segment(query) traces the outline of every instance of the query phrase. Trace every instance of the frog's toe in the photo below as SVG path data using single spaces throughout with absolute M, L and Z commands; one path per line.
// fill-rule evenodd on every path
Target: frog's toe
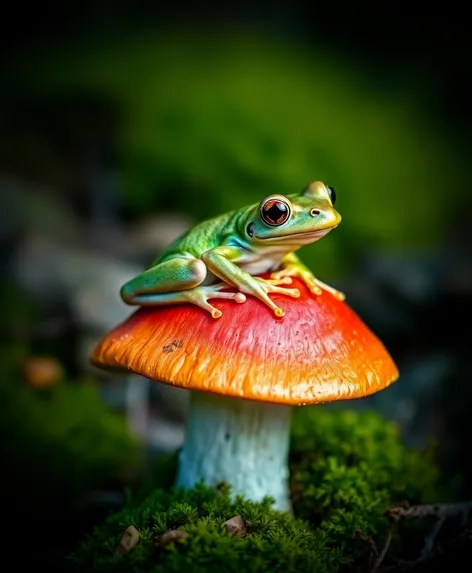
M 283 309 L 278 306 L 266 295 L 266 298 L 262 299 L 261 299 L 273 312 L 277 317 L 283 317 L 285 313 Z
M 286 272 L 283 270 L 279 271 L 276 271 L 270 274 L 270 279 L 273 280 L 278 280 L 283 278 L 287 276 Z
M 293 298 L 299 298 L 300 296 L 300 291 L 297 289 L 289 289 L 271 285 L 268 291 L 270 293 L 274 293 L 281 294 L 289 296 Z
M 209 294 L 208 297 L 210 299 L 216 298 L 221 299 L 229 299 L 234 300 L 239 303 L 243 303 L 246 301 L 246 297 L 243 293 L 239 292 L 220 292 L 216 291 Z
M 212 299 L 220 299 L 233 300 L 238 303 L 244 303 L 246 300 L 246 296 L 241 292 L 231 292 L 219 290 L 231 286 L 223 282 L 216 285 L 201 286 L 185 292 L 183 295 L 188 302 L 191 302 L 209 312 L 213 318 L 220 318 L 223 312 L 211 305 L 208 301 Z
M 344 301 L 346 297 L 344 293 L 317 279 L 315 279 L 315 283 L 313 284 L 313 288 L 309 289 L 315 294 L 320 294 L 324 291 L 328 292 L 333 295 L 336 299 L 340 301 Z
M 333 295 L 336 299 L 340 301 L 344 301 L 346 299 L 346 295 L 343 293 L 339 291 L 335 291 L 333 294 Z
M 311 285 L 313 286 L 310 286 L 310 292 L 318 296 L 322 294 L 322 292 L 323 292 L 321 288 L 315 285 Z
M 282 294 L 285 294 L 292 297 L 293 298 L 298 298 L 300 297 L 300 293 L 299 289 L 282 289 Z
M 288 284 L 292 284 L 293 281 L 291 277 L 286 275 L 278 277 L 273 277 L 275 276 L 271 275 L 271 278 L 265 280 L 266 283 L 277 286 L 278 285 Z

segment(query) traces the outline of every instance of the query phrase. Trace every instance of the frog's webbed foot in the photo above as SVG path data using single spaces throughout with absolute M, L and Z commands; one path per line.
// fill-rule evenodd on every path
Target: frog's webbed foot
M 344 301 L 346 297 L 343 293 L 321 281 L 314 277 L 311 272 L 295 267 L 287 267 L 275 272 L 271 274 L 271 279 L 281 279 L 285 277 L 295 277 L 301 280 L 314 295 L 321 295 L 323 291 L 331 293 L 337 300 Z
M 219 318 L 223 313 L 211 305 L 207 300 L 216 298 L 225 299 L 232 299 L 241 304 L 246 301 L 246 297 L 244 293 L 252 295 L 259 299 L 272 309 L 276 315 L 280 317 L 284 315 L 284 311 L 273 302 L 268 295 L 271 293 L 283 294 L 297 299 L 300 295 L 299 290 L 283 288 L 278 285 L 286 285 L 292 283 L 292 279 L 288 277 L 280 279 L 264 279 L 257 277 L 252 277 L 251 286 L 240 286 L 241 292 L 229 292 L 225 290 L 231 286 L 224 282 L 217 283 L 213 285 L 201 286 L 181 293 L 191 302 L 210 312 L 213 318 Z
M 210 299 L 230 299 L 242 304 L 246 300 L 246 296 L 240 292 L 226 292 L 222 289 L 230 288 L 231 285 L 222 282 L 213 285 L 203 286 L 198 286 L 184 290 L 168 292 L 169 293 L 152 293 L 136 295 L 133 300 L 133 303 L 143 306 L 165 306 L 183 303 L 190 303 L 200 307 L 209 312 L 213 318 L 218 318 L 223 314 L 220 310 L 211 305 L 208 301 Z
M 309 287 L 311 291 L 315 294 L 321 294 L 323 290 L 332 294 L 336 299 L 340 301 L 344 301 L 346 297 L 345 294 L 340 291 L 313 277 L 313 288 Z
M 216 308 L 208 302 L 211 299 L 228 299 L 233 300 L 238 303 L 244 303 L 246 300 L 246 296 L 241 292 L 228 292 L 224 290 L 231 287 L 226 283 L 222 282 L 213 285 L 199 286 L 189 290 L 183 291 L 180 294 L 183 301 L 192 303 L 209 312 L 215 319 L 222 316 L 222 311 Z
M 293 289 L 283 288 L 278 285 L 285 285 L 293 283 L 291 277 L 283 277 L 279 279 L 269 278 L 271 279 L 265 279 L 258 277 L 252 277 L 251 283 L 240 287 L 243 292 L 254 296 L 266 304 L 270 308 L 271 308 L 276 316 L 281 317 L 285 315 L 283 309 L 277 306 L 268 295 L 272 293 L 282 294 L 294 298 L 298 298 L 301 292 L 297 289 Z

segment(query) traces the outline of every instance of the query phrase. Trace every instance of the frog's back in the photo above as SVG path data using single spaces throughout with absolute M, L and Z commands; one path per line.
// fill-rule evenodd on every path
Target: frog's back
M 201 254 L 208 250 L 221 245 L 225 231 L 235 212 L 231 212 L 223 215 L 203 221 L 191 228 L 167 247 L 167 249 L 156 258 L 150 266 L 151 267 L 168 260 L 181 256 L 193 256 L 200 259 Z

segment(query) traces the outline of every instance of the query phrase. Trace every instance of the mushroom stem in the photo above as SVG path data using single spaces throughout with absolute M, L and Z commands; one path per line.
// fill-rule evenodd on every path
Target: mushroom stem
M 277 509 L 289 511 L 290 507 L 288 484 L 288 461 L 290 430 L 291 407 L 287 406 L 226 397 L 202 392 L 192 392 L 187 420 L 185 442 L 180 454 L 176 485 L 189 489 L 201 481 L 210 486 L 216 486 L 223 482 L 231 486 L 233 494 L 257 501 L 269 496 L 273 498 Z

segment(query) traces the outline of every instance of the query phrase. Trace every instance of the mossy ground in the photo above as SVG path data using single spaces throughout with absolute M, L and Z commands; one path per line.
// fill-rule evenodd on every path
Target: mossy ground
M 388 525 L 384 512 L 389 506 L 406 500 L 414 504 L 445 498 L 438 484 L 438 474 L 431 452 L 414 452 L 404 447 L 396 427 L 374 414 L 345 411 L 329 411 L 322 408 L 306 408 L 296 412 L 293 428 L 291 463 L 291 482 L 294 516 L 273 510 L 269 499 L 259 503 L 231 497 L 229 488 L 209 489 L 201 485 L 188 492 L 170 487 L 155 490 L 148 496 L 129 494 L 123 510 L 109 517 L 80 547 L 70 558 L 74 570 L 81 571 L 171 573 L 175 572 L 304 571 L 329 572 L 366 571 L 366 545 L 356 538 L 356 532 L 362 532 L 381 545 Z M 406 537 L 397 532 L 391 546 L 392 556 L 416 550 L 415 544 L 423 539 L 410 527 Z M 116 548 L 123 532 L 131 524 L 141 533 L 137 546 L 125 555 L 117 555 Z M 247 524 L 247 535 L 230 535 L 223 526 L 223 522 L 239 514 Z M 155 541 L 169 529 L 180 529 L 189 533 L 188 537 L 161 548 Z

